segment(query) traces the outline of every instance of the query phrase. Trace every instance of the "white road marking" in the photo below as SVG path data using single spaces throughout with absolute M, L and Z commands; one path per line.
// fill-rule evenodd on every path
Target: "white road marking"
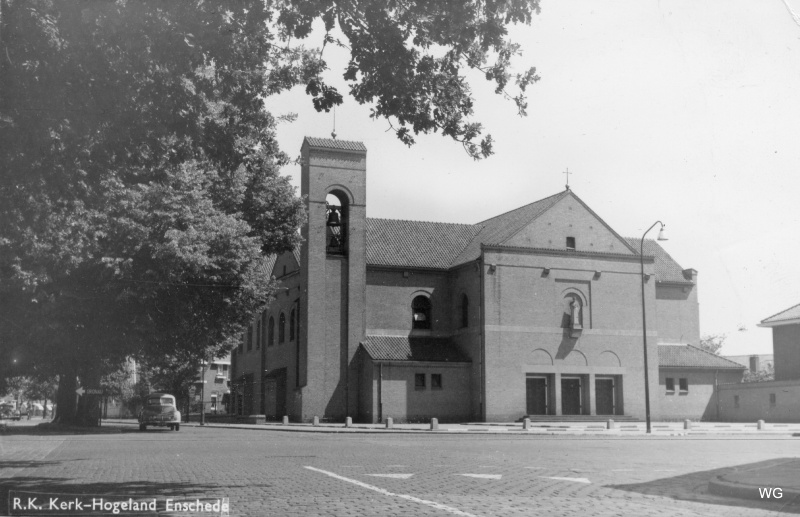
M 584 483 L 590 484 L 591 482 L 588 478 L 584 478 L 562 477 L 557 477 L 539 476 L 542 478 L 565 481 Z
M 379 477 L 399 479 L 407 479 L 411 478 L 414 474 L 410 473 L 391 473 L 387 474 L 367 474 L 370 476 L 375 477 Z
M 464 517 L 478 517 L 474 515 L 443 504 L 418 498 L 416 497 L 404 494 L 397 494 L 384 489 L 330 472 L 310 466 L 305 466 L 306 469 L 321 473 L 337 479 L 351 483 L 356 485 L 388 496 L 395 497 L 422 504 L 457 515 Z
M 502 478 L 502 475 L 496 474 L 479 474 L 466 473 L 462 474 L 458 474 L 462 476 L 475 478 L 482 479 L 493 479 L 498 480 Z

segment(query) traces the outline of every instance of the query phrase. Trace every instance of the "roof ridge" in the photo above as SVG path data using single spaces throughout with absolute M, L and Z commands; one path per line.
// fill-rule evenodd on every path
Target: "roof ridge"
M 569 190 L 565 190 L 546 197 L 526 204 L 481 221 L 475 224 L 475 226 L 479 225 L 483 225 L 488 222 L 498 218 L 502 217 L 511 213 L 528 207 L 531 205 L 542 202 L 554 197 L 561 196 L 563 197 L 567 193 L 572 191 Z
M 764 323 L 773 318 L 787 312 L 800 306 L 800 303 L 783 310 L 776 313 L 760 321 L 762 322 L 759 323 Z
M 740 364 L 730 360 L 725 357 L 718 354 L 713 353 L 703 349 L 697 346 L 695 346 L 687 342 L 686 346 L 692 348 L 693 348 L 699 351 L 712 356 L 716 358 L 722 359 L 733 364 L 739 365 L 742 366 Z
M 452 223 L 437 221 L 418 220 L 406 219 L 400 219 L 380 217 L 367 217 L 366 220 L 373 220 L 394 221 L 416 223 L 425 223 L 436 224 L 449 225 L 469 227 L 475 227 L 475 224 L 463 223 Z

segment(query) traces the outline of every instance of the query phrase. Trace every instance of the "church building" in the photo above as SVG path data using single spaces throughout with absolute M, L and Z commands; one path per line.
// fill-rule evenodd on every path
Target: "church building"
M 407 421 L 514 421 L 526 416 L 612 415 L 645 418 L 641 259 L 644 264 L 649 391 L 653 418 L 658 419 L 669 379 L 659 369 L 660 346 L 685 347 L 668 357 L 695 357 L 700 338 L 696 270 L 682 268 L 653 240 L 644 240 L 644 253 L 640 255 L 640 239 L 622 237 L 569 189 L 484 221 L 459 224 L 366 218 L 366 148 L 362 143 L 308 137 L 302 144 L 301 191 L 309 212 L 301 249 L 270 258 L 268 274 L 280 281 L 282 289 L 268 308 L 256 317 L 238 349 L 232 352 L 233 408 L 236 413 L 307 422 L 315 417 L 340 422 L 348 415 L 356 422 Z M 670 368 L 704 368 L 678 362 Z M 683 390 L 684 374 L 675 369 Z M 644 223 L 653 217 L 641 213 Z

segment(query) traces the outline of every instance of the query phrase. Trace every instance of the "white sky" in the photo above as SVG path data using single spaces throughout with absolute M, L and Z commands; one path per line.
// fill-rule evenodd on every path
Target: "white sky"
M 759 321 L 800 302 L 800 277 L 794 272 L 800 251 L 800 22 L 800 0 L 615 0 L 542 0 L 542 12 L 529 26 L 512 29 L 515 40 L 523 45 L 525 55 L 516 61 L 518 70 L 534 65 L 542 79 L 529 89 L 528 118 L 519 118 L 512 103 L 494 95 L 492 85 L 475 77 L 476 114 L 495 139 L 495 156 L 475 163 L 458 144 L 437 134 L 418 137 L 414 148 L 402 146 L 385 121 L 371 121 L 368 106 L 359 106 L 350 97 L 335 111 L 338 139 L 362 141 L 367 147 L 367 216 L 449 222 L 474 223 L 564 190 L 566 167 L 570 168 L 572 190 L 621 235 L 639 237 L 655 220 L 665 221 L 670 240 L 661 244 L 683 267 L 698 269 L 701 334 L 727 334 L 723 354 L 771 353 L 771 331 L 756 326 Z M 317 114 L 301 88 L 268 100 L 273 113 L 297 112 L 298 121 L 280 126 L 279 143 L 292 156 L 298 155 L 303 136 L 329 137 L 333 126 L 333 114 Z M 340 78 L 348 54 L 329 46 L 324 53 L 332 69 L 328 79 L 344 93 L 348 90 Z M 299 186 L 299 166 L 284 168 Z M 318 47 L 319 38 L 305 44 Z

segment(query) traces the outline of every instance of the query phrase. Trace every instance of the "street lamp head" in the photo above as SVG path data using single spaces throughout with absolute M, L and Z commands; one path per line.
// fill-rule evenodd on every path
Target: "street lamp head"
M 668 239 L 665 233 L 664 225 L 662 224 L 661 228 L 657 237 L 657 240 L 660 241 L 667 241 Z

